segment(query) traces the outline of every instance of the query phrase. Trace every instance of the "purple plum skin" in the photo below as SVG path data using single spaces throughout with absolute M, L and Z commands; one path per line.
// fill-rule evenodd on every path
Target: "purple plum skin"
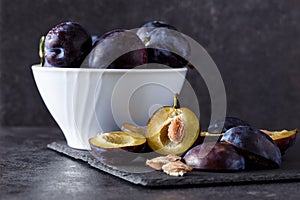
M 168 66 L 172 68 L 180 68 L 185 67 L 188 63 L 187 59 L 190 55 L 190 48 L 189 43 L 185 37 L 179 32 L 177 30 L 174 26 L 170 25 L 165 22 L 161 21 L 150 21 L 142 26 L 137 32 L 137 34 L 139 37 L 145 44 L 147 48 L 148 58 L 148 63 L 155 63 L 162 64 Z
M 246 160 L 246 167 L 250 169 L 255 168 L 259 169 L 278 168 L 281 164 L 281 153 L 278 147 L 270 137 L 259 130 L 248 126 L 238 126 L 232 128 L 225 132 L 221 140 L 221 141 L 229 143 L 236 147 L 244 156 Z
M 238 153 L 232 145 L 224 143 L 216 143 L 210 142 L 208 143 L 204 143 L 200 145 L 196 146 L 187 152 L 183 158 L 186 164 L 191 167 L 195 169 L 205 170 L 210 171 L 237 171 L 245 169 L 245 164 L 244 157 Z
M 89 68 L 125 69 L 131 69 L 147 63 L 147 52 L 145 46 L 135 33 L 127 30 L 122 29 L 118 29 L 109 32 L 96 39 L 94 42 L 93 49 L 89 56 Z
M 47 67 L 78 68 L 79 68 L 85 58 L 92 49 L 92 40 L 90 35 L 80 24 L 72 22 L 64 22 L 51 29 L 46 36 L 45 41 L 44 49 L 45 57 L 45 61 L 44 66 Z

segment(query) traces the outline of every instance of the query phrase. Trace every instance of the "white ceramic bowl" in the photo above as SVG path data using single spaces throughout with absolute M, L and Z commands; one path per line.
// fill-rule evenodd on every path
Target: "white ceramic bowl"
M 132 123 L 141 126 L 145 126 L 150 116 L 158 107 L 166 105 L 173 105 L 173 93 L 179 93 L 185 80 L 187 68 L 173 69 L 134 69 L 130 70 L 122 69 L 106 69 L 64 68 L 50 68 L 33 65 L 32 69 L 35 81 L 41 96 L 51 114 L 63 132 L 69 146 L 78 149 L 90 149 L 88 139 L 101 132 L 119 130 L 123 123 Z

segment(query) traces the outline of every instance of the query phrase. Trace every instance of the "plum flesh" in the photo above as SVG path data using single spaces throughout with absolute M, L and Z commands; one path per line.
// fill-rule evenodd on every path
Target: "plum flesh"
M 117 131 L 115 132 L 111 132 L 100 134 L 96 136 L 89 139 L 91 149 L 91 153 L 98 159 L 103 162 L 107 164 L 125 164 L 129 163 L 133 160 L 139 156 L 139 153 L 143 152 L 146 142 L 146 138 L 138 134 L 131 132 L 125 132 Z

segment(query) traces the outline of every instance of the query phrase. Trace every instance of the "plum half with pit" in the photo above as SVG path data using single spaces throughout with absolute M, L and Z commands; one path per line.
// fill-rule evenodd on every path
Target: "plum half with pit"
M 183 158 L 186 164 L 191 167 L 195 169 L 199 169 L 209 171 L 230 171 L 243 170 L 245 167 L 245 161 L 243 156 L 235 150 L 235 149 L 232 145 L 225 143 L 218 143 L 208 142 L 194 147 L 187 152 Z
M 94 43 L 94 45 L 88 59 L 89 67 L 92 68 L 98 68 L 121 69 L 131 69 L 140 65 L 147 63 L 147 52 L 145 46 L 135 33 L 129 30 L 120 29 L 114 30 L 107 33 L 97 39 Z
M 89 141 L 91 149 L 92 154 L 98 159 L 104 163 L 113 165 L 124 164 L 130 163 L 133 160 L 138 157 L 139 153 L 143 152 L 146 144 L 146 138 L 138 134 L 131 132 L 114 131 L 116 132 L 110 132 L 99 134 L 94 137 L 90 138 Z
M 190 54 L 191 49 L 188 41 L 186 37 L 182 33 L 178 32 L 174 26 L 170 25 L 165 22 L 159 21 L 152 21 L 143 25 L 136 33 L 143 42 L 147 48 L 148 56 L 148 63 L 156 63 L 166 65 L 173 68 L 179 68 L 184 67 L 187 65 Z
M 80 24 L 73 22 L 65 22 L 56 26 L 50 30 L 46 36 L 44 41 L 44 45 L 40 45 L 45 48 L 41 50 L 44 57 L 42 60 L 42 65 L 46 67 L 51 67 L 74 68 L 79 68 L 85 58 L 92 49 L 92 41 L 91 36 Z
M 158 153 L 166 155 L 169 154 L 180 154 L 185 152 L 194 144 L 198 137 L 200 128 L 199 121 L 197 117 L 190 109 L 183 107 L 178 107 L 176 102 L 178 102 L 177 95 L 174 95 L 174 106 L 165 106 L 158 109 L 152 116 L 149 120 L 146 129 L 146 136 L 148 144 L 152 150 Z
M 278 168 L 281 164 L 281 153 L 278 147 L 270 137 L 259 130 L 252 127 L 246 126 L 238 126 L 230 129 L 225 132 L 223 137 L 221 138 L 221 142 L 226 142 L 231 144 L 234 146 L 242 153 L 246 160 L 246 169 L 261 169 Z

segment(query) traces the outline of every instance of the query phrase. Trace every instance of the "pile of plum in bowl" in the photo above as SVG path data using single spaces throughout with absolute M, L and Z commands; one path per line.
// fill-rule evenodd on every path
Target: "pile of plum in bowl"
M 93 36 L 89 33 L 80 24 L 72 22 L 64 22 L 52 28 L 40 41 L 40 54 L 41 60 L 40 64 L 32 66 L 33 73 L 36 84 L 43 100 L 51 114 L 62 130 L 70 147 L 81 149 L 90 149 L 88 139 L 100 132 L 105 132 L 118 129 L 125 121 L 145 126 L 149 117 L 149 110 L 153 110 L 156 105 L 170 105 L 173 101 L 173 94 L 181 91 L 187 71 L 187 58 L 190 50 L 189 45 L 184 35 L 174 30 L 175 28 L 163 22 L 152 21 L 136 30 L 117 29 L 99 36 Z M 159 41 L 160 35 L 168 36 L 169 41 L 165 38 Z M 166 48 L 173 50 L 164 50 Z
M 61 129 L 69 146 L 73 148 L 88 150 L 98 159 L 102 162 L 109 165 L 127 165 L 140 158 L 146 167 L 164 171 L 167 175 L 176 176 L 181 176 L 192 170 L 217 171 L 238 171 L 258 169 L 271 169 L 280 167 L 283 156 L 295 142 L 298 129 L 291 130 L 269 131 L 256 128 L 244 121 L 233 117 L 227 117 L 212 123 L 206 131 L 201 131 L 199 119 L 193 111 L 188 108 L 179 106 L 178 96 L 183 86 L 188 68 L 193 66 L 188 62 L 191 49 L 187 38 L 173 26 L 161 21 L 152 21 L 145 24 L 136 30 L 130 30 L 120 29 L 111 31 L 100 36 L 93 36 L 84 29 L 80 24 L 72 22 L 64 22 L 51 29 L 40 41 L 40 51 L 41 63 L 32 66 L 35 81 L 42 98 L 49 111 Z

